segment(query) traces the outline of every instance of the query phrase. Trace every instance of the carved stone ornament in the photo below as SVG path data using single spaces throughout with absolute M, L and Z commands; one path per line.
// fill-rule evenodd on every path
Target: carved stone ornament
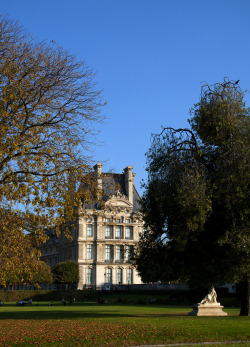
M 128 200 L 127 197 L 118 190 L 108 199 L 116 199 L 114 198 L 124 199 Z
M 142 219 L 142 214 L 139 212 L 134 212 L 133 215 L 133 219 L 135 223 L 137 219 L 139 221 L 137 222 L 142 222 L 143 218 Z
M 126 195 L 122 194 L 118 189 L 106 202 L 105 205 L 108 206 L 114 206 L 118 207 L 119 206 L 129 208 L 131 207 L 132 209 L 132 205 L 129 201 Z

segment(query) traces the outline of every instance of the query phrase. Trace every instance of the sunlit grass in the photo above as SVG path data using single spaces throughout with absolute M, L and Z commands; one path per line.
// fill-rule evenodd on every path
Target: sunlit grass
M 8 303 L 0 307 L 0 346 L 29 346 L 33 345 L 42 346 L 94 346 L 127 346 L 147 344 L 185 343 L 216 341 L 250 341 L 250 321 L 248 317 L 238 317 L 239 309 L 226 309 L 230 316 L 225 317 L 190 317 L 186 314 L 191 310 L 190 307 L 143 305 L 114 305 L 106 304 L 102 305 L 91 303 L 77 303 L 65 306 L 60 303 L 53 303 L 52 307 L 45 303 L 35 303 L 31 306 L 17 306 L 13 303 Z

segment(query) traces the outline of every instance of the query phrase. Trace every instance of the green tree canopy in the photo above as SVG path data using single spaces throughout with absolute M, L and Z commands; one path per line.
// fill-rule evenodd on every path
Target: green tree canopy
M 145 186 L 145 192 L 142 199 L 142 208 L 147 228 L 146 232 L 142 235 L 137 255 L 137 267 L 143 279 L 147 277 L 147 266 L 154 267 L 157 256 L 162 258 L 161 265 L 156 264 L 158 280 L 186 280 L 194 286 L 203 285 L 220 284 L 230 281 L 244 283 L 245 293 L 241 313 L 249 315 L 250 277 L 250 249 L 249 212 L 250 152 L 249 111 L 244 102 L 244 95 L 237 82 L 226 80 L 222 83 L 218 83 L 212 86 L 206 85 L 202 87 L 200 102 L 191 110 L 190 129 L 182 129 L 164 128 L 160 134 L 153 136 L 152 144 L 147 154 L 147 161 L 148 180 Z M 146 251 L 150 242 L 150 254 Z
M 79 269 L 77 261 L 69 260 L 68 261 L 62 262 L 59 263 L 52 268 L 53 275 L 55 280 L 55 282 L 69 285 L 70 284 L 74 284 L 79 282 Z

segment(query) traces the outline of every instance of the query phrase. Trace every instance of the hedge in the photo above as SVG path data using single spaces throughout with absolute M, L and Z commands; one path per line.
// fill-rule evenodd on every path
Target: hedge
M 64 290 L 66 291 L 60 290 L 5 290 L 1 289 L 0 292 L 0 300 L 3 302 L 17 302 L 21 300 L 29 301 L 28 300 L 32 299 L 33 303 L 35 301 L 60 301 L 63 296 L 68 300 L 74 298 L 78 301 L 82 301 L 93 298 L 95 298 L 98 296 L 94 290 Z

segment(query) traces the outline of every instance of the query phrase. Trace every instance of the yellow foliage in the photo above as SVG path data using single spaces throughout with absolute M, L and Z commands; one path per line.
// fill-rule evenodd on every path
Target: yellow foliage
M 101 93 L 94 89 L 94 75 L 84 62 L 76 59 L 73 55 L 54 44 L 48 44 L 44 42 L 38 42 L 17 23 L 8 18 L 0 16 L 0 75 L 1 79 L 0 90 L 0 209 L 9 219 L 13 217 L 18 218 L 19 228 L 15 229 L 13 224 L 8 222 L 8 230 L 4 227 L 6 237 L 13 238 L 13 242 L 16 246 L 11 247 L 11 258 L 18 254 L 19 242 L 15 239 L 15 235 L 22 239 L 24 231 L 32 236 L 34 245 L 37 246 L 45 240 L 44 231 L 53 227 L 58 233 L 62 228 L 69 227 L 75 220 L 81 197 L 75 186 L 81 182 L 89 171 L 90 163 L 89 148 L 94 142 L 95 135 L 92 129 L 95 123 L 104 119 L 100 114 L 101 98 Z M 4 259 L 7 265 L 7 255 Z

